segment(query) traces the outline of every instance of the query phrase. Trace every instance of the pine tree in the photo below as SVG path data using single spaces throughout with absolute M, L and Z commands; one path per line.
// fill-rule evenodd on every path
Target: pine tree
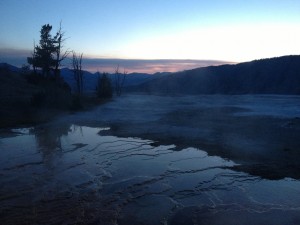
M 55 66 L 55 62 L 52 54 L 56 51 L 55 50 L 54 40 L 51 35 L 52 26 L 48 24 L 42 26 L 40 33 L 40 38 L 39 45 L 34 46 L 34 51 L 33 56 L 28 58 L 28 63 L 32 65 L 34 67 L 41 68 L 43 76 L 49 77 L 50 75 L 51 67 Z
M 40 40 L 38 45 L 34 45 L 34 51 L 31 57 L 27 57 L 27 61 L 33 68 L 35 72 L 37 68 L 41 68 L 42 73 L 45 77 L 49 77 L 51 70 L 54 71 L 55 78 L 58 80 L 59 78 L 59 67 L 61 66 L 61 62 L 69 55 L 69 51 L 62 52 L 63 44 L 64 40 L 64 32 L 62 32 L 61 23 L 59 29 L 53 38 L 51 34 L 52 29 L 52 25 L 46 24 L 42 26 L 40 33 Z

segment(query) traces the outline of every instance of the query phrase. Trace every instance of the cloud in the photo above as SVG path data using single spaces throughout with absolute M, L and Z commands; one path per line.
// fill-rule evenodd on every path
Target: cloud
M 15 49 L 7 48 L 3 48 L 1 49 L 0 50 L 0 62 L 4 62 L 19 67 L 27 63 L 27 57 L 31 56 L 31 52 L 30 50 L 22 49 Z
M 97 71 L 102 72 L 108 72 L 110 73 L 114 71 L 119 64 L 120 69 L 126 71 L 130 73 L 135 72 L 145 73 L 168 72 L 173 72 L 202 67 L 213 65 L 219 65 L 229 63 L 229 62 L 214 60 L 167 60 L 163 59 L 151 60 L 127 59 L 92 59 L 86 58 L 83 62 L 83 67 L 90 71 L 95 72 Z
M 151 60 L 129 59 L 123 59 L 101 58 L 84 58 L 82 63 L 83 69 L 92 72 L 106 72 L 110 73 L 114 72 L 117 66 L 119 65 L 120 70 L 123 71 L 123 69 L 129 73 L 135 72 L 144 73 L 169 72 L 173 72 L 202 67 L 213 65 L 225 64 L 230 62 L 214 60 L 169 60 L 163 59 Z M 12 49 L 4 48 L 0 50 L 0 62 L 5 62 L 18 67 L 21 67 L 22 65 L 27 63 L 27 57 L 31 56 L 31 51 L 23 49 Z M 71 67 L 71 59 L 66 59 L 62 64 L 67 67 Z

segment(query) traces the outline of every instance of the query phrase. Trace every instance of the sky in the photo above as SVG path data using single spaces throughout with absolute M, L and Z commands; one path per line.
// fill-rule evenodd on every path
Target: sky
M 26 62 L 26 58 L 32 50 L 34 41 L 38 44 L 41 26 L 48 23 L 53 25 L 53 35 L 61 22 L 67 38 L 65 48 L 84 54 L 87 70 L 113 70 L 113 62 L 123 62 L 125 70 L 132 72 L 144 72 L 173 71 L 208 65 L 216 65 L 230 62 L 234 63 L 286 55 L 300 55 L 300 0 L 214 0 L 210 1 L 194 0 L 50 0 L 0 0 L 0 60 L 19 66 Z

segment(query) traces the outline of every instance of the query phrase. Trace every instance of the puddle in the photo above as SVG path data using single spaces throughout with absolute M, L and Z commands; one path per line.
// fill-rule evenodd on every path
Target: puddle
M 208 156 L 206 152 L 195 148 L 185 148 L 180 151 L 174 150 L 176 146 L 172 145 L 166 146 L 158 145 L 153 141 L 130 137 L 124 138 L 102 135 L 102 132 L 110 128 L 95 128 L 72 125 L 56 127 L 44 126 L 19 130 L 15 130 L 19 135 L 0 138 L 0 219 L 3 224 L 136 224 L 279 224 L 300 224 L 300 181 L 288 178 L 275 181 L 264 179 L 241 172 L 234 171 L 233 167 L 237 165 L 232 161 L 215 156 Z

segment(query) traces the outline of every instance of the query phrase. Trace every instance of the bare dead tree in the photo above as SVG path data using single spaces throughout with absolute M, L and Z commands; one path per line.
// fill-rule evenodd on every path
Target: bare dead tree
M 118 65 L 115 71 L 115 88 L 117 96 L 121 96 L 122 92 L 122 89 L 124 85 L 125 79 L 127 74 L 127 70 L 126 72 L 124 68 L 124 70 L 123 73 L 119 72 L 119 65 Z
M 78 95 L 81 95 L 83 91 L 83 78 L 82 63 L 82 59 L 83 53 L 79 54 L 77 54 L 74 50 L 72 53 L 73 57 L 72 58 L 72 64 L 73 68 L 74 78 L 76 82 L 76 86 Z
M 62 61 L 67 58 L 70 53 L 70 51 L 68 50 L 63 51 L 64 43 L 66 39 L 65 37 L 65 33 L 66 32 L 62 31 L 62 22 L 60 22 L 60 25 L 58 30 L 55 36 L 54 35 L 54 40 L 53 40 L 56 46 L 55 47 L 55 57 L 54 61 L 55 65 L 54 70 L 55 79 L 58 80 L 59 80 L 60 75 L 60 71 L 59 69 L 61 66 Z
M 38 73 L 37 72 L 36 67 L 36 45 L 34 40 L 33 47 L 33 53 L 30 55 L 32 56 L 27 58 L 27 63 L 28 61 L 29 65 L 32 65 L 34 74 Z

